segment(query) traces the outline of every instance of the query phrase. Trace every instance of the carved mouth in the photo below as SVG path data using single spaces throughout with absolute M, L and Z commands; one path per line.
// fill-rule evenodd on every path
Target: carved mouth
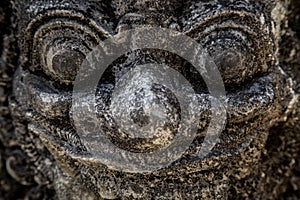
M 259 78 L 241 90 L 234 93 L 228 94 L 225 103 L 228 117 L 227 126 L 220 137 L 220 141 L 206 158 L 201 158 L 196 154 L 199 152 L 201 143 L 205 135 L 205 130 L 210 117 L 209 110 L 210 110 L 209 95 L 198 95 L 199 101 L 205 104 L 206 112 L 202 115 L 203 119 L 198 127 L 198 132 L 197 136 L 187 152 L 185 152 L 181 159 L 174 162 L 172 166 L 176 168 L 187 165 L 193 165 L 193 161 L 197 161 L 201 160 L 208 163 L 208 161 L 217 157 L 228 155 L 238 154 L 246 149 L 247 147 L 256 136 L 257 132 L 253 129 L 248 129 L 249 123 L 253 127 L 269 127 L 276 119 L 280 113 L 274 106 L 275 99 L 277 93 L 274 81 L 277 80 L 278 73 L 274 72 Z M 66 92 L 62 93 L 56 89 L 44 79 L 36 76 L 24 71 L 19 71 L 17 74 L 18 79 L 15 83 L 17 99 L 23 108 L 30 108 L 26 111 L 29 121 L 34 122 L 29 125 L 29 129 L 34 132 L 48 142 L 46 142 L 46 147 L 53 146 L 71 157 L 71 159 L 80 160 L 87 163 L 93 163 L 97 162 L 92 156 L 92 152 L 87 151 L 85 147 L 80 140 L 80 137 L 72 127 L 71 122 L 69 128 L 65 126 L 66 122 L 70 118 L 69 111 L 72 102 L 71 94 Z M 257 116 L 261 116 L 260 121 L 256 121 Z M 25 97 L 23 91 L 27 91 Z M 207 164 L 207 168 L 213 167 Z M 201 170 L 206 169 L 203 165 Z M 84 102 L 90 99 L 83 99 Z

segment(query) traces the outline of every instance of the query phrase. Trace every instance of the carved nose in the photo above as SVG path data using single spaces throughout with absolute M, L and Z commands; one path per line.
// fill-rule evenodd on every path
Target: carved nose
M 135 69 L 123 78 L 120 79 L 116 85 L 113 93 L 111 97 L 110 111 L 107 120 L 106 129 L 108 126 L 106 133 L 115 144 L 126 150 L 136 152 L 146 152 L 161 148 L 169 144 L 173 139 L 176 134 L 180 121 L 180 106 L 176 97 L 170 89 L 161 84 L 158 84 L 155 75 L 138 69 Z

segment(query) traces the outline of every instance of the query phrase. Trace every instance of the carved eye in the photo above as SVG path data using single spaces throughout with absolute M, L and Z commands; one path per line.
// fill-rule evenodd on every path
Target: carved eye
M 67 81 L 68 80 L 73 81 L 76 75 L 76 71 L 78 70 L 80 65 L 84 59 L 85 57 L 85 55 L 80 52 L 72 50 L 69 50 L 65 51 L 59 52 L 52 57 L 52 61 L 51 63 L 53 71 L 62 79 Z
M 226 87 L 228 89 L 232 89 L 236 88 L 235 86 L 246 81 L 252 80 L 254 76 L 260 75 L 268 71 L 267 62 L 270 61 L 271 48 L 269 44 L 270 39 L 263 30 L 260 22 L 253 14 L 243 11 L 226 11 L 218 13 L 217 15 L 206 16 L 207 18 L 203 19 L 201 18 L 197 20 L 189 19 L 185 22 L 187 31 L 186 34 L 196 39 L 208 52 L 214 60 L 219 69 Z M 241 15 L 244 18 L 241 20 Z
M 108 34 L 95 22 L 88 19 L 81 14 L 65 10 L 61 10 L 59 11 L 52 11 L 36 17 L 29 25 L 26 31 L 24 49 L 25 56 L 23 61 L 24 65 L 34 72 L 40 74 L 38 75 L 44 74 L 56 82 L 70 84 L 75 78 L 78 70 L 86 56 L 95 46 L 108 37 Z
M 228 79 L 232 80 L 236 78 L 235 76 L 238 74 L 238 75 L 242 75 L 244 74 L 246 69 L 245 68 L 244 57 L 241 52 L 233 49 L 228 49 L 220 52 L 215 56 L 215 61 L 217 65 L 223 73 L 222 74 Z
M 79 42 L 74 41 L 70 40 L 72 41 L 62 42 L 59 41 L 52 44 L 50 46 L 46 51 L 41 53 L 44 55 L 40 55 L 45 59 L 43 63 L 44 70 L 49 73 L 54 77 L 66 83 L 74 81 L 76 76 L 76 72 L 78 71 L 81 64 L 85 58 L 89 50 L 88 48 L 83 48 Z

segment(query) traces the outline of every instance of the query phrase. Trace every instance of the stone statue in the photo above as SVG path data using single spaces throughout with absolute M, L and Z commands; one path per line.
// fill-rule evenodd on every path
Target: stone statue
M 213 1 L 203 0 L 192 1 L 164 0 L 95 1 L 22 0 L 5 0 L 0 3 L 0 54 L 0 146 L 0 199 L 295 199 L 300 198 L 300 166 L 299 162 L 300 124 L 299 84 L 300 78 L 299 5 L 297 1 L 270 0 L 266 1 L 256 0 L 217 0 Z M 76 75 L 82 63 L 95 46 L 121 32 L 143 26 L 165 28 L 180 32 L 197 41 L 209 54 L 216 64 L 221 74 L 226 91 L 226 103 L 227 121 L 216 146 L 204 157 L 197 156 L 197 152 L 204 137 L 202 132 L 207 129 L 210 118 L 210 111 L 204 113 L 197 128 L 197 135 L 183 156 L 164 168 L 148 172 L 135 171 L 126 171 L 112 168 L 109 164 L 100 162 L 93 157 L 93 149 L 89 149 L 75 129 L 72 114 L 72 90 Z M 155 63 L 166 63 L 181 73 L 193 86 L 198 96 L 209 94 L 201 75 L 197 74 L 190 63 L 176 55 L 161 50 L 149 49 L 141 49 L 124 55 L 116 60 L 104 73 L 99 81 L 97 93 L 99 100 L 104 99 L 105 103 L 96 108 L 108 138 L 120 148 L 137 153 L 154 151 L 167 145 L 162 138 L 145 140 L 135 139 L 123 134 L 109 122 L 102 112 L 109 107 L 112 90 L 126 67 L 133 68 L 138 64 Z M 158 86 L 151 89 L 158 99 L 167 99 L 166 107 L 170 105 L 168 119 L 171 125 L 167 127 L 171 132 L 178 128 L 176 120 L 181 117 L 174 96 L 165 88 Z M 142 92 L 133 95 L 135 103 L 130 114 L 132 121 L 142 127 L 149 122 L 149 116 L 139 103 L 147 96 Z M 90 101 L 86 98 L 82 101 Z

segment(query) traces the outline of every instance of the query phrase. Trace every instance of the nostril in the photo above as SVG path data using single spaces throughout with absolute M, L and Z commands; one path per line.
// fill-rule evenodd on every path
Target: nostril
M 150 123 L 150 117 L 145 113 L 143 108 L 139 107 L 141 108 L 136 108 L 132 111 L 130 112 L 130 116 L 133 122 L 139 126 L 139 127 L 143 127 Z
M 145 98 L 145 91 L 146 90 L 142 89 L 136 92 L 135 93 L 133 100 L 131 103 L 130 107 L 132 107 L 132 108 L 129 115 L 134 124 L 136 124 L 140 127 L 142 128 L 143 127 L 150 123 L 150 118 L 145 111 L 144 106 L 145 108 L 145 104 L 143 101 Z

